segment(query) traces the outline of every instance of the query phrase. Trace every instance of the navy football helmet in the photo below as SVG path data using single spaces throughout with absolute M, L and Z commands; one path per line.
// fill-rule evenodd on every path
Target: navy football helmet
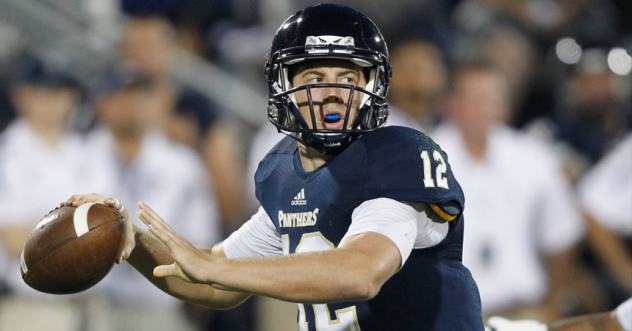
M 384 125 L 388 115 L 386 97 L 392 72 L 387 47 L 382 35 L 376 25 L 367 17 L 348 7 L 334 4 L 322 4 L 306 8 L 289 17 L 281 26 L 275 35 L 266 60 L 265 69 L 269 91 L 268 118 L 278 129 L 325 155 L 337 155 L 362 134 Z M 288 68 L 301 62 L 315 59 L 341 59 L 351 61 L 368 73 L 366 88 L 343 84 L 309 84 L 291 88 Z M 314 106 L 312 102 L 311 89 L 330 87 L 349 89 L 349 97 L 342 129 L 318 129 L 316 125 Z M 293 94 L 306 89 L 312 118 L 303 118 Z M 351 111 L 354 92 L 363 94 L 355 118 L 348 118 Z M 312 124 L 312 128 L 308 127 L 307 120 Z

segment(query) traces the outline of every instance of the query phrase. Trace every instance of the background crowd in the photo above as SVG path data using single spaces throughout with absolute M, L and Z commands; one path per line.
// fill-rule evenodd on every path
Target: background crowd
M 135 216 L 135 202 L 143 200 L 167 220 L 179 233 L 196 245 L 211 246 L 238 228 L 257 208 L 252 179 L 259 160 L 282 137 L 266 120 L 267 89 L 262 67 L 273 34 L 286 17 L 315 0 L 0 0 L 0 175 L 0 330 L 262 330 L 294 330 L 295 305 L 255 297 L 234 310 L 215 312 L 182 303 L 157 290 L 127 264 L 117 265 L 104 281 L 82 294 L 61 297 L 41 294 L 27 287 L 19 277 L 19 257 L 26 237 L 41 217 L 72 194 L 94 192 L 122 199 Z M 427 134 L 441 144 L 466 195 L 464 263 L 472 272 L 481 292 L 484 315 L 539 319 L 546 322 L 573 315 L 607 311 L 632 295 L 632 1 L 618 0 L 338 0 L 373 18 L 388 42 L 394 74 L 388 96 L 391 107 L 388 125 L 410 126 Z

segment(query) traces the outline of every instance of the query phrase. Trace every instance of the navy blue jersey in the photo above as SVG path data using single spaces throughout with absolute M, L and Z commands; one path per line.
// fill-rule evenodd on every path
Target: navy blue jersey
M 337 246 L 350 227 L 352 211 L 365 201 L 382 197 L 403 201 L 455 206 L 462 211 L 464 204 L 463 193 L 449 166 L 447 156 L 433 140 L 418 131 L 401 127 L 385 127 L 367 133 L 334 158 L 321 167 L 311 172 L 305 172 L 302 167 L 296 141 L 287 137 L 271 150 L 260 164 L 255 176 L 257 197 L 282 237 L 285 254 L 329 249 Z M 349 330 L 341 325 L 351 324 L 358 330 L 483 330 L 480 300 L 477 287 L 469 271 L 461 263 L 464 219 L 461 211 L 450 224 L 450 229 L 445 239 L 438 245 L 423 249 L 414 249 L 401 270 L 385 283 L 376 297 L 368 301 L 327 304 L 299 304 L 299 329 L 312 331 Z

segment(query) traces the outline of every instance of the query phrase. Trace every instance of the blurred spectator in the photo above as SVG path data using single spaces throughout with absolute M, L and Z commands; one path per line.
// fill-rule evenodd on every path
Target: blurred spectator
M 620 0 L 564 0 L 560 1 L 542 0 L 464 0 L 459 3 L 452 18 L 452 24 L 458 39 L 483 39 L 482 48 L 478 50 L 467 43 L 455 49 L 455 56 L 464 56 L 477 52 L 492 53 L 491 60 L 505 72 L 510 85 L 519 83 L 517 93 L 512 101 L 516 106 L 511 117 L 511 125 L 522 126 L 538 117 L 552 115 L 554 107 L 556 89 L 559 82 L 559 74 L 565 68 L 555 56 L 556 42 L 563 37 L 576 39 L 583 48 L 599 45 L 614 44 L 625 38 L 623 26 L 629 26 L 625 11 L 617 8 L 626 6 L 617 4 Z
M 444 64 L 441 51 L 430 41 L 418 40 L 409 40 L 397 45 L 391 53 L 391 62 L 394 72 L 389 88 L 389 103 L 402 110 L 417 120 L 425 130 L 431 130 L 436 125 L 438 113 L 437 108 L 438 99 L 442 96 L 447 84 L 447 70 Z
M 234 18 L 233 12 L 235 11 L 236 7 L 235 1 L 227 0 L 207 0 L 203 1 L 195 0 L 122 0 L 121 5 L 122 11 L 131 17 L 160 16 L 172 22 L 176 31 L 176 38 L 179 45 L 192 52 L 202 57 L 208 58 L 214 50 L 211 45 L 207 45 L 206 36 L 207 31 L 216 23 L 225 20 L 230 20 Z
M 531 106 L 525 105 L 530 94 L 537 92 L 541 85 L 534 86 L 534 79 L 538 77 L 540 68 L 536 67 L 539 57 L 538 51 L 532 39 L 522 30 L 510 24 L 502 23 L 493 23 L 471 33 L 465 33 L 459 36 L 456 45 L 453 56 L 455 62 L 477 61 L 476 59 L 485 58 L 502 71 L 507 80 L 510 105 L 512 111 L 508 119 L 512 125 L 519 124 L 524 117 L 533 115 L 518 113 Z M 541 86 L 550 87 L 547 83 Z
M 155 127 L 165 131 L 170 138 L 189 145 L 200 151 L 212 178 L 222 218 L 226 231 L 231 231 L 241 226 L 243 211 L 243 163 L 239 140 L 240 140 L 234 129 L 223 119 L 215 106 L 204 96 L 189 87 L 180 85 L 173 81 L 169 74 L 170 66 L 175 50 L 175 34 L 169 22 L 159 17 L 139 17 L 131 20 L 125 28 L 122 45 L 122 60 L 140 71 L 149 78 L 156 94 L 154 100 L 156 109 L 162 109 L 149 119 Z
M 22 330 L 39 331 L 44 330 L 77 331 L 84 327 L 90 328 L 90 324 L 80 325 L 87 311 L 77 296 L 56 296 L 40 293 L 27 286 L 20 277 L 20 257 L 23 246 L 29 234 L 41 218 L 60 203 L 76 192 L 106 191 L 105 183 L 99 175 L 98 168 L 86 154 L 87 149 L 81 136 L 71 130 L 70 122 L 78 105 L 80 94 L 79 87 L 65 68 L 58 64 L 32 57 L 21 64 L 14 76 L 10 91 L 10 96 L 18 116 L 0 136 L 0 209 L 4 211 L 0 217 L 0 254 L 7 258 L 7 264 L 0 266 L 2 280 L 8 284 L 9 294 L 0 301 L 0 330 Z M 91 289 L 86 293 L 95 293 Z
M 600 159 L 606 151 L 632 127 L 632 104 L 629 99 L 632 95 L 626 82 L 626 78 L 615 75 L 608 67 L 606 49 L 595 48 L 583 51 L 579 62 L 571 68 L 571 72 L 563 86 L 557 107 L 553 116 L 553 129 L 555 137 L 568 145 L 574 152 L 587 159 L 590 165 Z
M 588 236 L 592 249 L 610 274 L 610 282 L 605 283 L 614 305 L 632 295 L 632 168 L 632 133 L 628 132 L 627 137 L 622 141 L 584 176 L 579 183 L 578 188 L 581 205 L 589 221 Z
M 519 24 L 541 40 L 551 42 L 574 26 L 590 3 L 601 3 L 602 7 L 611 2 L 606 0 L 562 0 L 558 1 L 542 0 L 465 0 L 460 3 L 455 13 L 458 25 L 470 31 L 478 29 L 493 22 L 508 21 L 513 21 Z
M 247 200 L 244 196 L 244 166 L 242 145 L 240 141 L 241 136 L 208 98 L 190 87 L 175 82 L 170 75 L 171 66 L 177 49 L 174 29 L 166 19 L 155 16 L 140 16 L 131 19 L 125 27 L 121 48 L 121 58 L 127 64 L 137 68 L 147 76 L 154 87 L 149 93 L 153 94 L 151 101 L 154 105 L 155 116 L 152 120 L 153 127 L 163 130 L 172 139 L 195 148 L 201 154 L 211 178 L 222 220 L 224 233 L 229 233 L 238 228 L 243 223 L 244 207 Z M 214 320 L 209 320 L 209 311 L 199 311 L 193 306 L 188 307 L 201 324 L 212 324 L 216 328 L 222 329 L 224 324 L 229 324 L 228 329 L 250 324 L 252 304 L 246 303 L 232 310 L 212 313 Z
M 161 109 L 155 109 L 156 83 L 141 73 L 124 68 L 116 68 L 100 83 L 94 102 L 98 126 L 90 135 L 91 152 L 90 157 L 98 161 L 102 168 L 100 176 L 108 179 L 113 188 L 113 195 L 125 202 L 134 223 L 142 227 L 142 223 L 136 216 L 138 210 L 137 201 L 144 201 L 160 212 L 173 228 L 181 232 L 183 236 L 196 245 L 205 246 L 212 245 L 221 239 L 220 217 L 203 162 L 195 151 L 186 146 L 168 139 L 162 131 L 156 129 L 152 124 L 152 119 L 160 114 Z M 113 301 L 106 313 L 108 317 L 108 330 L 195 330 L 194 325 L 187 319 L 181 301 L 159 291 L 128 264 L 123 264 L 113 269 L 103 282 L 107 293 Z
M 455 175 L 459 180 L 468 199 L 465 215 L 468 225 L 464 239 L 463 262 L 471 271 L 479 287 L 484 314 L 499 314 L 507 316 L 528 316 L 532 314 L 549 314 L 538 318 L 558 319 L 564 312 L 564 293 L 581 279 L 575 258 L 575 246 L 583 237 L 584 229 L 579 212 L 572 198 L 571 189 L 556 158 L 547 148 L 505 124 L 510 112 L 510 103 L 507 82 L 499 70 L 486 63 L 476 63 L 457 68 L 454 75 L 447 113 L 447 122 L 443 124 L 431 135 L 448 155 Z
M 220 22 L 232 20 L 234 10 L 234 1 L 228 0 L 208 0 L 204 1 L 192 0 L 180 0 L 175 10 L 173 20 L 177 35 L 178 43 L 186 49 L 200 56 L 207 58 L 214 58 L 216 50 L 214 45 L 210 44 L 207 35 L 211 27 Z

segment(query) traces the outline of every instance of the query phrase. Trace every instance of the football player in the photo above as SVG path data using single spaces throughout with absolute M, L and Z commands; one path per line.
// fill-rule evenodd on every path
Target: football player
M 559 321 L 548 326 L 533 320 L 512 321 L 501 317 L 493 317 L 488 320 L 489 330 L 494 331 L 632 331 L 632 297 L 617 307 L 614 311 L 604 313 L 580 316 Z
M 255 176 L 257 198 L 262 206 L 254 216 L 227 239 L 210 250 L 197 249 L 177 234 L 150 208 L 141 202 L 139 216 L 148 226 L 151 233 L 131 226 L 119 261 L 125 259 L 161 289 L 177 297 L 215 309 L 229 308 L 256 294 L 298 303 L 298 330 L 484 330 L 477 287 L 469 271 L 461 262 L 462 248 L 464 195 L 441 148 L 421 132 L 401 127 L 383 127 L 388 114 L 386 99 L 391 71 L 387 47 L 379 30 L 367 17 L 346 6 L 326 4 L 309 7 L 289 17 L 281 26 L 274 37 L 265 66 L 269 89 L 268 118 L 286 137 L 275 146 L 261 162 Z M 103 202 L 120 207 L 120 202 L 95 195 L 72 196 L 66 203 L 76 205 L 89 201 Z

